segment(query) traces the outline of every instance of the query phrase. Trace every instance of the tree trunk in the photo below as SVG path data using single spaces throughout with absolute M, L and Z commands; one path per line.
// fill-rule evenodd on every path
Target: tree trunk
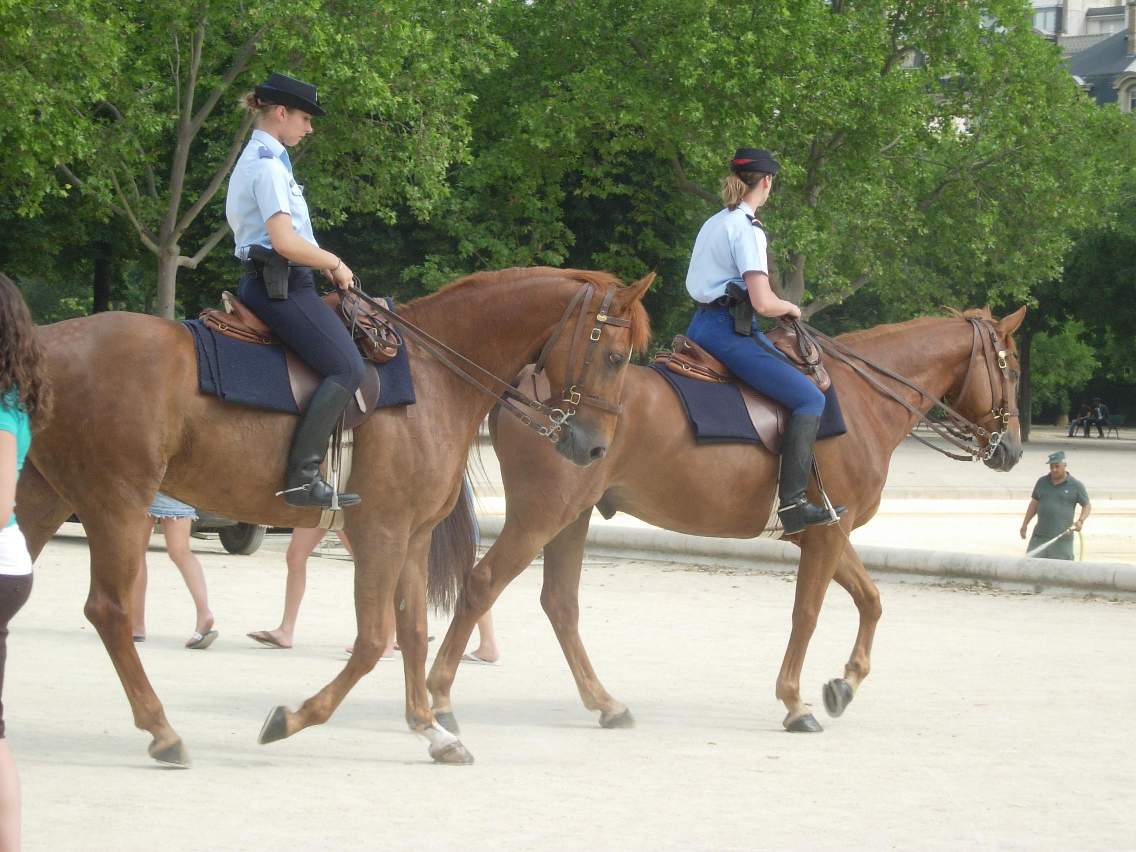
M 782 291 L 779 295 L 783 298 L 799 306 L 803 298 L 805 287 L 805 266 L 806 260 L 804 255 L 799 253 L 792 253 L 789 259 L 789 268 L 781 277 L 781 285 Z
M 93 280 L 93 296 L 92 313 L 104 312 L 110 309 L 110 298 L 112 279 L 113 255 L 113 245 L 105 240 L 94 243 L 93 250 L 94 263 Z
M 1019 381 L 1019 421 L 1022 443 L 1029 442 L 1032 416 L 1031 358 L 1032 339 L 1035 333 L 1031 330 L 1023 330 L 1019 341 L 1021 374 Z
M 169 319 L 175 319 L 176 276 L 178 271 L 179 245 L 163 246 L 158 255 L 158 282 L 156 303 L 154 311 L 155 315 Z

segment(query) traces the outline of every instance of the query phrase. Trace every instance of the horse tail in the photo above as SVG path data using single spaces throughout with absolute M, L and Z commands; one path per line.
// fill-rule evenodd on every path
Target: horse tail
M 480 535 L 476 514 L 474 509 L 472 489 L 468 473 L 463 479 L 456 504 L 447 517 L 434 527 L 428 559 L 427 586 L 427 602 L 437 610 L 448 613 L 452 612 L 457 601 L 461 584 L 466 574 L 475 564 Z

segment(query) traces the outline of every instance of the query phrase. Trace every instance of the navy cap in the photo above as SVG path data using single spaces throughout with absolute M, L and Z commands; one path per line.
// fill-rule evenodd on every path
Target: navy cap
M 756 171 L 773 175 L 777 174 L 780 167 L 778 162 L 768 150 L 751 148 L 738 148 L 730 162 L 731 171 L 738 172 Z
M 326 114 L 319 104 L 315 86 L 283 74 L 273 73 L 264 84 L 256 86 L 255 93 L 258 99 L 267 102 L 300 109 L 312 115 L 321 116 Z
M 1053 464 L 1065 463 L 1066 460 L 1065 451 L 1057 451 L 1050 454 L 1048 458 L 1048 464 L 1052 465 Z

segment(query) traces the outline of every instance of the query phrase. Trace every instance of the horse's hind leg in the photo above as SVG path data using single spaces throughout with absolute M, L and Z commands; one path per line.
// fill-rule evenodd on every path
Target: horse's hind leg
M 17 520 L 33 561 L 37 559 L 43 548 L 71 513 L 71 509 L 40 472 L 31 462 L 27 462 L 19 477 L 16 499 Z
M 472 764 L 474 758 L 457 737 L 455 732 L 440 725 L 431 709 L 425 670 L 428 643 L 426 611 L 426 558 L 430 542 L 430 528 L 415 537 L 408 551 L 408 558 L 400 577 L 395 597 L 398 639 L 404 665 L 406 708 L 406 720 L 412 732 L 422 735 L 430 742 L 429 753 L 436 762 L 455 765 Z
M 541 604 L 552 625 L 574 678 L 582 700 L 587 709 L 600 711 L 600 725 L 605 728 L 625 728 L 634 726 L 634 720 L 628 708 L 608 693 L 593 669 L 579 633 L 579 589 L 586 538 L 592 511 L 590 507 L 544 548 L 544 582 L 541 597 Z
M 844 550 L 834 578 L 851 596 L 859 613 L 859 626 L 853 650 L 845 669 L 844 678 L 834 678 L 823 686 L 824 703 L 830 716 L 837 717 L 842 714 L 870 670 L 870 655 L 876 627 L 882 613 L 878 589 L 850 543 Z
M 457 733 L 458 727 L 451 701 L 451 689 L 459 665 L 475 624 L 491 607 L 504 588 L 530 564 L 544 542 L 544 533 L 527 531 L 514 517 L 507 518 L 500 535 L 485 555 L 465 578 L 454 616 L 434 661 L 427 682 L 437 720 L 450 731 Z
M 145 673 L 132 638 L 129 602 L 131 589 L 145 546 L 151 523 L 142 506 L 131 511 L 83 513 L 91 554 L 91 583 L 84 612 L 99 634 L 121 681 L 132 709 L 136 727 L 149 732 L 153 738 L 148 750 L 151 757 L 162 763 L 178 766 L 189 766 L 188 755 L 179 737 L 166 719 L 163 708 Z
M 802 536 L 801 553 L 796 582 L 791 634 L 777 681 L 776 694 L 789 710 L 782 724 L 789 732 L 820 732 L 822 728 L 800 695 L 800 677 L 809 643 L 814 632 L 826 591 L 834 575 L 846 544 L 847 527 L 850 523 L 846 515 L 839 524 L 809 527 Z

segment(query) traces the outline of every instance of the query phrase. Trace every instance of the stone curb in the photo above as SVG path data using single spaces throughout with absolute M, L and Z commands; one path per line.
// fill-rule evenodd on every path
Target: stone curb
M 1059 587 L 1098 592 L 1136 593 L 1136 565 L 1123 563 L 1097 563 L 1039 559 L 996 557 L 952 552 L 866 546 L 857 546 L 857 552 L 867 569 L 883 572 L 1023 584 L 1045 587 Z M 797 565 L 799 550 L 790 544 L 764 539 L 728 539 L 699 537 L 659 529 L 592 523 L 587 538 L 589 549 L 595 554 L 612 554 L 627 558 L 679 560 L 725 565 L 748 570 L 761 570 L 760 563 L 774 562 L 786 565 L 788 570 Z M 479 520 L 483 542 L 495 540 L 505 521 L 501 515 L 482 515 Z

